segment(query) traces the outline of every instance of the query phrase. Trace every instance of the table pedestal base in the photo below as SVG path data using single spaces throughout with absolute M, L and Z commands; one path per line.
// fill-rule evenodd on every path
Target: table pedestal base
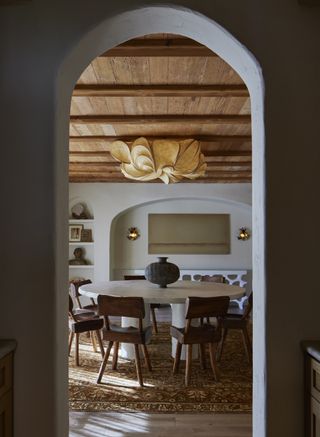
M 178 328 L 182 328 L 185 327 L 185 323 L 186 305 L 183 303 L 179 304 L 171 304 L 172 312 L 172 325 Z M 118 353 L 120 357 L 132 360 L 135 358 L 134 347 L 132 344 L 122 343 Z M 138 327 L 138 320 L 134 318 L 122 317 L 121 322 L 121 327 Z M 144 327 L 151 325 L 150 314 L 150 307 L 147 303 L 145 306 L 145 317 L 143 323 Z M 177 340 L 173 338 L 171 340 L 171 355 L 174 359 L 175 357 Z M 193 345 L 192 358 L 194 359 L 198 358 L 198 345 Z M 181 360 L 186 360 L 186 347 L 182 346 L 181 356 Z M 199 326 L 199 321 L 195 319 L 191 322 L 193 326 Z
M 120 357 L 132 360 L 135 359 L 134 345 L 133 344 L 125 343 L 121 343 L 120 346 L 119 351 L 119 355 Z M 121 322 L 121 326 L 124 327 L 138 327 L 139 323 L 138 319 L 126 317 L 122 317 Z M 150 314 L 150 306 L 149 304 L 145 304 L 145 317 L 143 320 L 143 326 L 146 327 L 151 325 Z

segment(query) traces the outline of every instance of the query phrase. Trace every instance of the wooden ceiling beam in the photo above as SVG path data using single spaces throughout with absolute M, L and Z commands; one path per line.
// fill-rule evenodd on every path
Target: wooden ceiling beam
M 164 114 L 162 115 L 70 115 L 70 122 L 76 124 L 112 124 L 110 125 L 119 124 L 137 124 L 142 125 L 147 124 L 170 123 L 176 123 L 185 124 L 196 123 L 209 124 L 207 123 L 225 124 L 229 125 L 234 124 L 249 125 L 251 122 L 251 115 L 242 115 L 236 114 L 232 115 L 228 114 L 215 114 L 187 115 L 183 114 L 169 115 Z
M 203 152 L 206 158 L 207 157 L 251 157 L 251 151 L 249 150 L 217 150 L 213 151 L 207 151 Z M 101 157 L 110 156 L 110 155 L 109 151 L 79 151 L 75 152 L 70 150 L 69 154 L 71 157 L 78 158 L 86 156 L 94 157 L 98 158 Z
M 85 169 L 69 169 L 69 175 L 76 176 L 81 176 L 81 175 L 90 177 L 93 176 L 107 176 L 116 177 L 122 174 L 119 167 L 115 167 L 109 170 L 104 170 L 103 168 L 97 169 L 93 169 L 91 170 L 87 168 Z M 242 170 L 237 171 L 231 170 L 208 170 L 204 177 L 208 177 L 213 175 L 216 177 L 220 176 L 225 177 L 235 178 L 240 177 L 251 177 L 251 171 L 246 170 L 242 171 Z
M 74 183 L 93 183 L 97 182 L 98 183 L 102 182 L 109 183 L 164 183 L 159 180 L 155 180 L 151 182 L 140 182 L 128 179 L 123 176 L 111 179 L 110 177 L 96 176 L 94 177 L 69 175 L 69 182 Z M 251 183 L 252 180 L 251 177 L 241 177 L 237 178 L 221 177 L 208 177 L 206 178 L 200 178 L 195 181 L 193 180 L 184 179 L 181 183 L 234 183 Z
M 149 38 L 151 39 L 139 39 L 128 41 L 115 47 L 100 55 L 100 57 L 160 57 L 158 56 L 167 57 L 192 57 L 196 56 L 207 57 L 216 57 L 217 55 L 205 46 L 193 40 L 177 38 L 167 39 Z
M 207 157 L 251 157 L 252 153 L 251 150 L 216 150 L 212 151 L 205 151 L 203 152 L 206 158 Z
M 251 142 L 251 135 L 199 135 L 181 136 L 167 135 L 157 136 L 153 136 L 147 135 L 146 137 L 148 141 L 152 141 L 160 139 L 169 139 L 179 141 L 184 140 L 187 138 L 191 138 L 197 140 L 202 143 L 227 143 L 231 142 L 235 144 L 246 142 Z M 138 137 L 137 135 L 133 136 L 126 135 L 122 136 L 114 136 L 100 135 L 98 136 L 70 136 L 68 140 L 72 143 L 86 143 L 97 142 L 110 143 L 114 141 L 119 140 L 129 143 L 135 141 Z
M 85 162 L 81 161 L 69 161 L 69 170 L 75 170 L 80 169 L 79 170 L 88 168 L 92 167 L 93 168 L 99 168 L 109 170 L 109 169 L 120 168 L 120 162 L 112 162 L 90 161 Z M 249 161 L 220 161 L 218 162 L 207 162 L 207 169 L 226 167 L 227 168 L 243 168 L 241 167 L 251 168 L 253 162 Z
M 74 87 L 73 96 L 82 96 L 95 97 L 99 96 L 110 97 L 249 97 L 249 93 L 248 90 L 244 84 L 238 85 L 116 85 L 94 84 L 79 84 Z

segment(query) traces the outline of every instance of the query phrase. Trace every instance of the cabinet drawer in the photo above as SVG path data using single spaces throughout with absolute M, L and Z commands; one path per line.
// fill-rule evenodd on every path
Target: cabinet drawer
M 5 395 L 0 398 L 0 437 L 12 437 L 13 435 L 13 424 L 12 401 L 12 392 L 10 389 Z
M 310 437 L 320 437 L 320 403 L 316 400 L 313 398 L 311 398 L 310 419 Z
M 4 395 L 7 391 L 11 389 L 12 385 L 12 369 L 13 355 L 14 354 L 10 353 L 0 360 L 0 397 Z
M 310 387 L 311 395 L 320 402 L 320 363 L 313 359 L 311 359 L 311 372 L 310 379 L 311 379 L 310 383 Z

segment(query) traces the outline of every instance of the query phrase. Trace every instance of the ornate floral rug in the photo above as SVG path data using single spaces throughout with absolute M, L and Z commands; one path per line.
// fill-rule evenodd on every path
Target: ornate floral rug
M 235 412 L 251 412 L 252 402 L 252 370 L 246 360 L 241 335 L 238 331 L 229 331 L 220 366 L 220 382 L 214 382 L 209 360 L 207 355 L 207 369 L 201 370 L 198 360 L 192 362 L 191 381 L 189 387 L 184 387 L 184 361 L 181 362 L 179 374 L 172 375 L 171 343 L 168 324 L 159 323 L 159 334 L 153 336 L 152 341 L 148 346 L 153 372 L 148 372 L 142 359 L 144 387 L 140 387 L 137 382 L 134 362 L 119 358 L 118 369 L 114 371 L 110 369 L 111 356 L 101 384 L 97 385 L 95 381 L 101 361 L 100 353 L 94 353 L 91 344 L 85 336 L 81 337 L 80 352 L 80 367 L 74 367 L 73 350 L 70 357 L 69 384 L 69 395 L 70 409 L 76 411 L 113 411 L 165 413 L 194 412 L 216 412 L 220 413 Z

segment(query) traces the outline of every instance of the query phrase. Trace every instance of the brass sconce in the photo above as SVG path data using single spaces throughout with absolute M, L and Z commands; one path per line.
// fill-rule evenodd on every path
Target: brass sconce
M 136 227 L 132 227 L 128 229 L 128 231 L 127 238 L 132 241 L 136 240 L 140 235 L 140 234 L 137 228 Z
M 238 240 L 240 240 L 245 241 L 249 239 L 250 238 L 250 234 L 247 228 L 246 227 L 242 227 L 239 229 L 238 238 L 237 236 Z

